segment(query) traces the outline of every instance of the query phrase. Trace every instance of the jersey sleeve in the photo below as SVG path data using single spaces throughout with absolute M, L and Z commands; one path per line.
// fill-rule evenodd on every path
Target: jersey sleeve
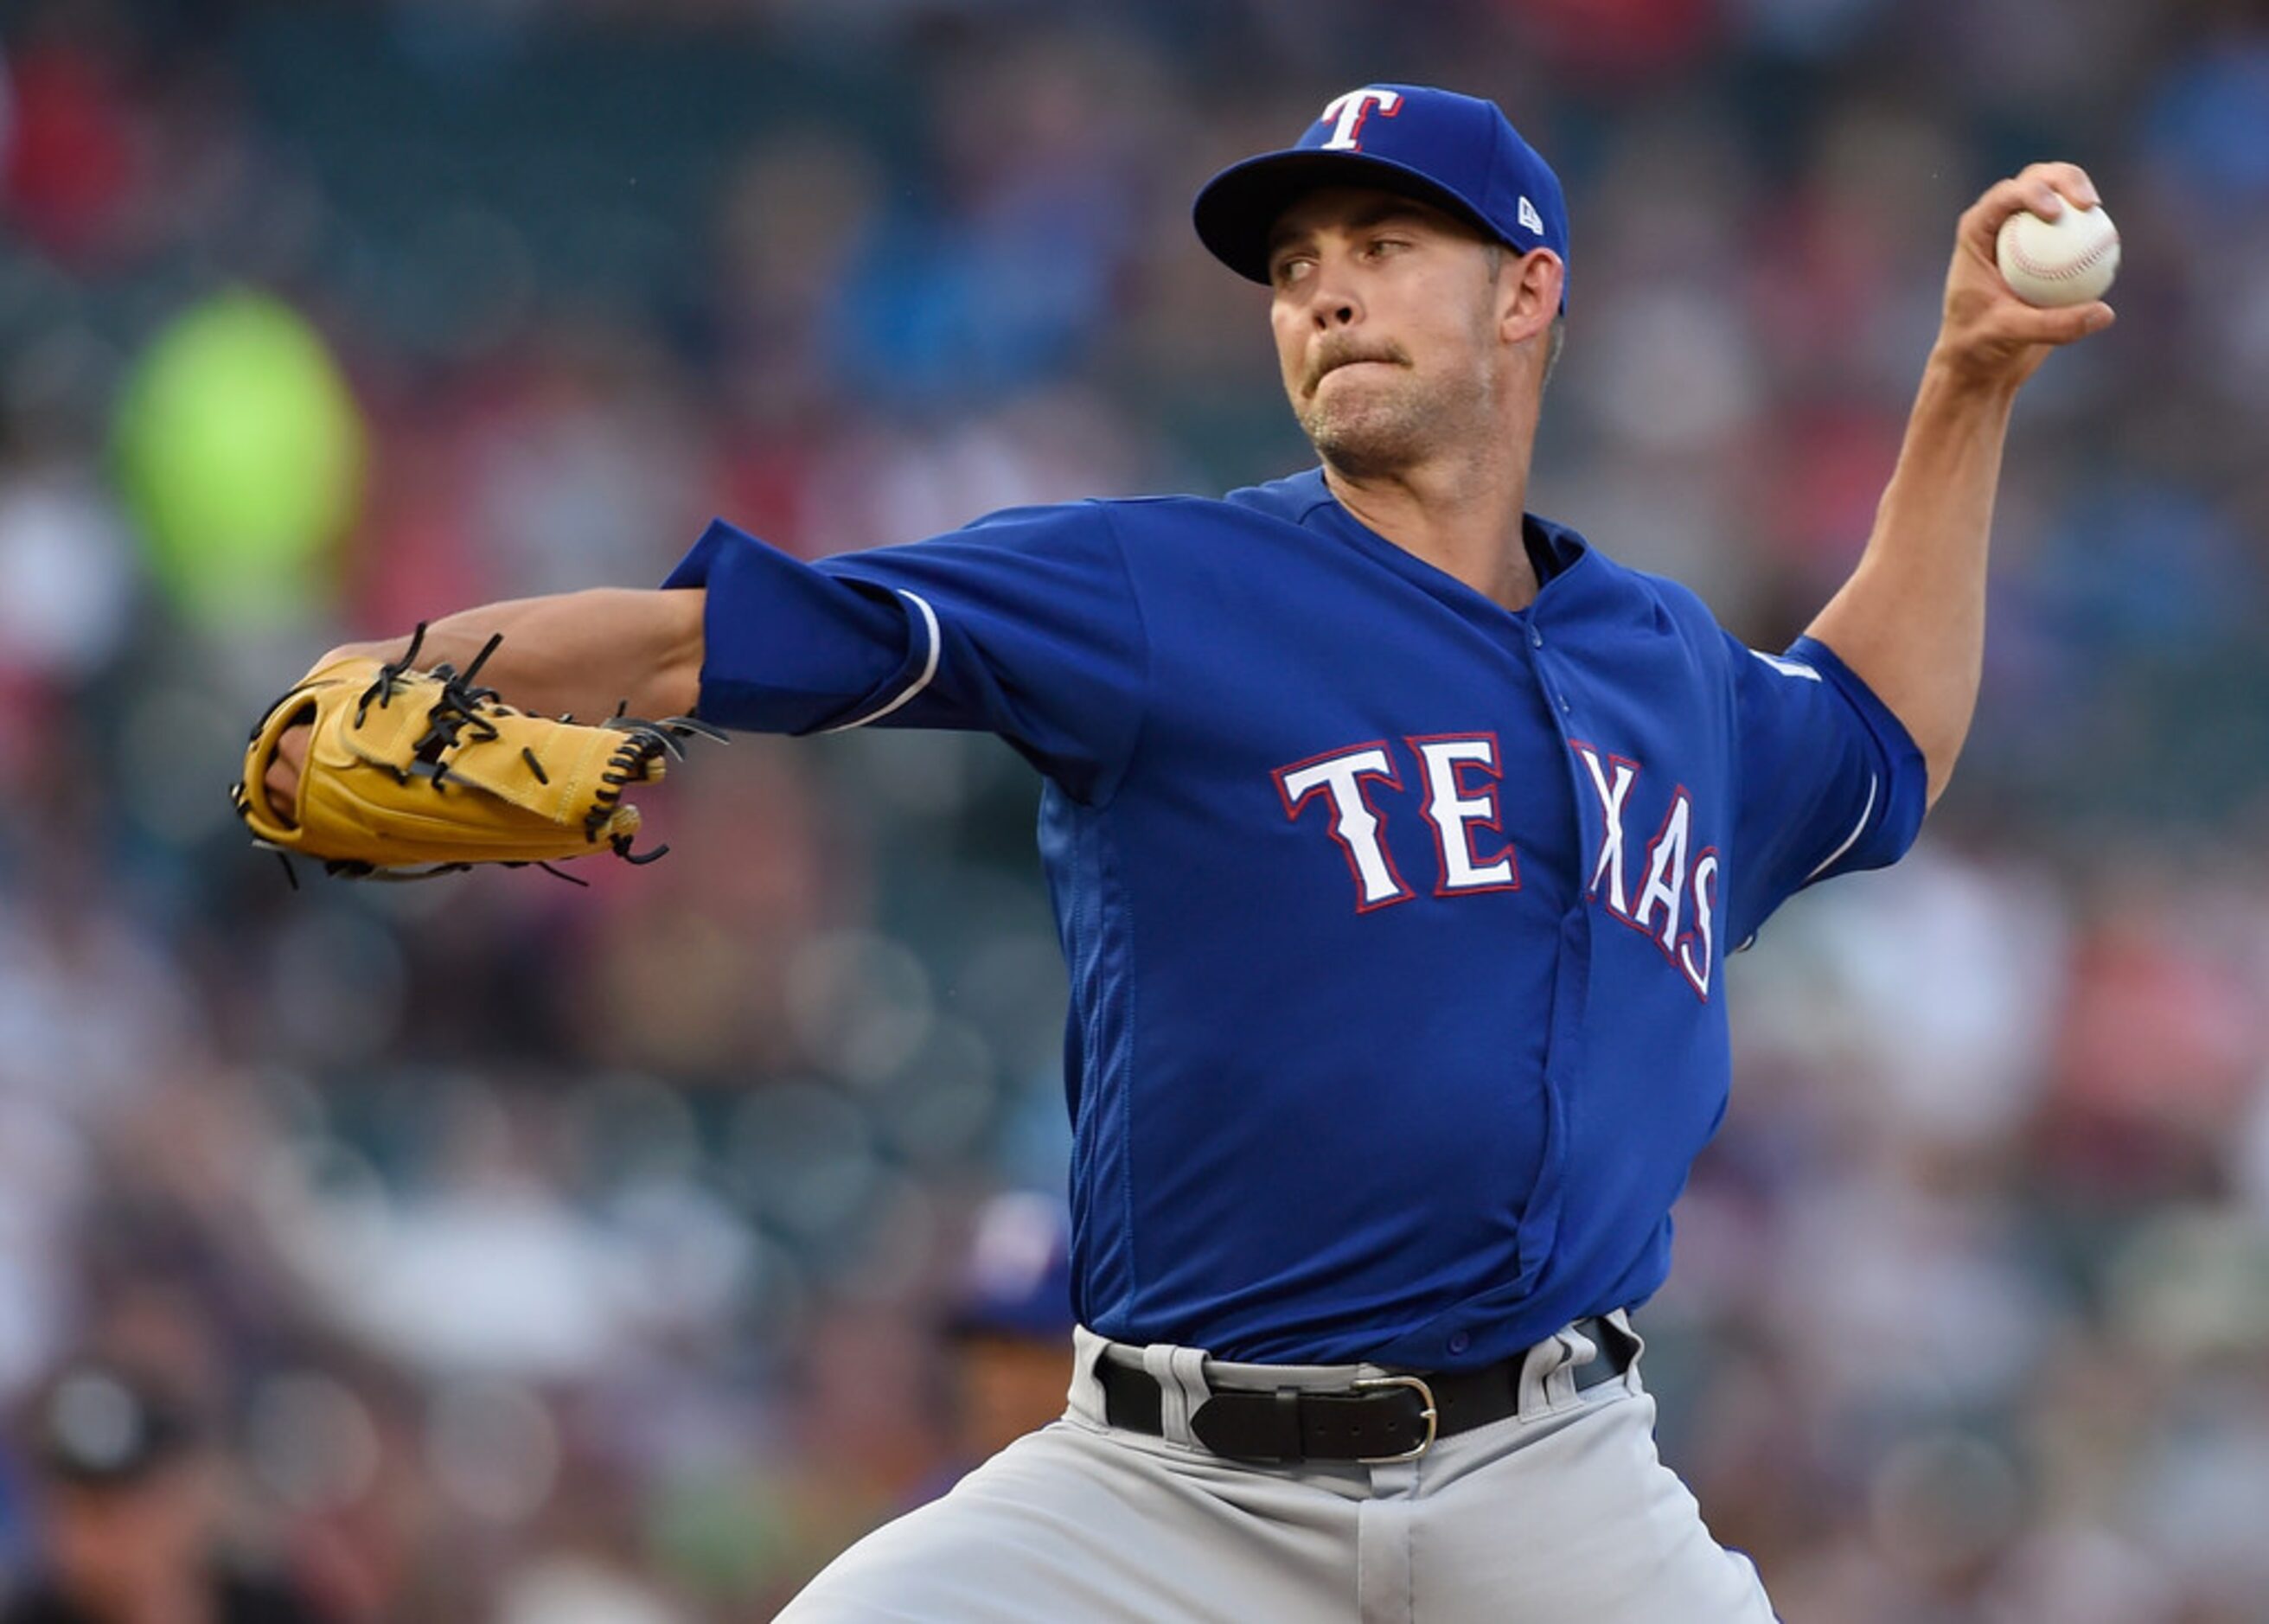
M 928 541 L 803 562 L 717 520 L 663 584 L 706 589 L 699 716 L 720 726 L 805 734 L 870 726 L 993 731 L 1079 801 L 1094 803 L 1111 794 L 1132 752 L 1142 712 L 1148 648 L 1117 531 L 1102 503 L 1008 510 Z
M 1911 845 L 1926 808 L 1927 776 L 1923 757 L 1902 722 L 1826 645 L 1807 637 L 1777 657 L 1753 651 L 1727 634 L 1739 729 L 1736 848 L 1741 856 L 1731 897 L 1731 941 L 1745 946 L 1783 900 L 1810 883 L 1838 874 L 1889 865 Z

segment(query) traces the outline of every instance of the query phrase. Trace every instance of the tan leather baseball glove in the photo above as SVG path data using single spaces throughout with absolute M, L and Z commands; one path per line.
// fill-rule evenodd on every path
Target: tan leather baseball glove
M 630 785 L 658 781 L 685 736 L 722 736 L 686 717 L 654 721 L 616 716 L 595 726 L 531 715 L 506 705 L 475 679 L 499 639 L 493 638 L 462 675 L 445 663 L 425 672 L 414 667 L 423 626 L 398 661 L 345 657 L 318 665 L 273 705 L 254 728 L 232 802 L 260 845 L 321 860 L 331 874 L 353 877 L 419 878 L 486 862 L 545 865 L 606 850 L 637 864 L 660 857 L 667 847 L 633 852 L 639 812 L 622 799 Z M 302 722 L 311 727 L 291 819 L 283 820 L 269 802 L 263 783 L 283 734 Z

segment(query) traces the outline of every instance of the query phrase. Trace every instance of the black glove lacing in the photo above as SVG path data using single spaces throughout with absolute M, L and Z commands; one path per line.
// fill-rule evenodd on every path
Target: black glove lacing
M 476 742 L 493 741 L 501 734 L 483 712 L 502 703 L 499 690 L 477 684 L 477 674 L 502 641 L 502 632 L 493 633 L 462 674 L 444 661 L 427 673 L 440 686 L 410 767 L 396 773 L 399 782 L 425 777 L 440 793 L 448 772 L 442 757 L 468 735 Z M 654 721 L 628 717 L 626 700 L 602 726 L 625 733 L 625 741 L 611 755 L 585 823 L 586 838 L 594 842 L 620 801 L 625 785 L 646 779 L 647 765 L 663 753 L 683 760 L 682 739 L 698 736 L 724 742 L 723 732 L 690 717 L 676 716 Z M 332 876 L 394 880 L 421 879 L 481 866 L 535 867 L 579 887 L 587 882 L 542 860 L 530 860 L 480 865 L 467 861 L 440 864 L 414 871 L 385 868 L 360 860 L 327 860 L 323 867 Z M 373 703 L 385 710 L 415 668 L 428 623 L 419 622 L 401 656 L 383 665 L 356 702 L 355 727 L 361 727 Z M 641 867 L 668 853 L 666 843 L 640 853 L 633 851 L 632 835 L 617 834 L 607 842 L 617 856 Z M 551 779 L 531 749 L 522 748 L 521 757 L 539 783 L 548 786 Z M 288 858 L 284 866 L 295 890 L 299 885 Z
M 469 728 L 475 742 L 498 739 L 499 732 L 483 712 L 484 707 L 501 702 L 496 690 L 476 685 L 475 677 L 503 639 L 500 632 L 492 634 L 462 675 L 447 662 L 435 666 L 430 674 L 442 690 L 427 714 L 427 729 L 413 749 L 415 759 L 407 773 L 429 779 L 438 792 L 447 774 L 447 766 L 441 758 Z
M 658 722 L 628 717 L 626 699 L 602 726 L 623 731 L 627 736 L 610 758 L 607 770 L 601 774 L 602 787 L 594 794 L 595 804 L 586 818 L 587 838 L 595 840 L 598 830 L 611 816 L 626 784 L 645 779 L 647 765 L 665 752 L 676 759 L 684 758 L 680 739 L 698 735 L 722 742 L 721 731 L 687 717 L 671 717 Z M 616 835 L 609 840 L 617 856 L 639 866 L 658 860 L 670 849 L 665 843 L 643 853 L 633 853 L 629 835 Z
M 377 675 L 358 700 L 355 726 L 362 727 L 372 701 L 375 698 L 382 710 L 388 707 L 400 678 L 414 669 L 416 658 L 429 624 L 420 621 L 417 625 L 403 653 L 397 661 L 381 664 Z

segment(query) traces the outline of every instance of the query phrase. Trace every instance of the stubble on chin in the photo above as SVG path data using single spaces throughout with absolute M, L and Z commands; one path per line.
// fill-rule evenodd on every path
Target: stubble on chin
M 1312 400 L 1297 414 L 1303 430 L 1322 461 L 1354 479 L 1373 479 L 1390 476 L 1418 461 L 1426 443 L 1428 413 L 1408 391 L 1396 390 L 1391 398 L 1326 404 Z
M 1312 395 L 1295 411 L 1301 426 L 1321 461 L 1349 478 L 1368 481 L 1393 476 L 1437 454 L 1466 416 L 1486 406 L 1489 390 L 1486 379 L 1477 379 L 1472 390 L 1450 388 L 1438 380 L 1430 387 L 1414 375 L 1401 375 L 1387 388 L 1368 388 L 1356 397 Z

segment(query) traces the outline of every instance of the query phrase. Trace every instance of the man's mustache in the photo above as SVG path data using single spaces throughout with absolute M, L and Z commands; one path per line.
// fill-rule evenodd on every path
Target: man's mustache
M 1364 362 L 1377 362 L 1405 366 L 1410 364 L 1408 356 L 1395 344 L 1364 345 L 1350 342 L 1328 343 L 1312 356 L 1304 380 L 1303 394 L 1312 394 L 1325 375 L 1342 365 Z

